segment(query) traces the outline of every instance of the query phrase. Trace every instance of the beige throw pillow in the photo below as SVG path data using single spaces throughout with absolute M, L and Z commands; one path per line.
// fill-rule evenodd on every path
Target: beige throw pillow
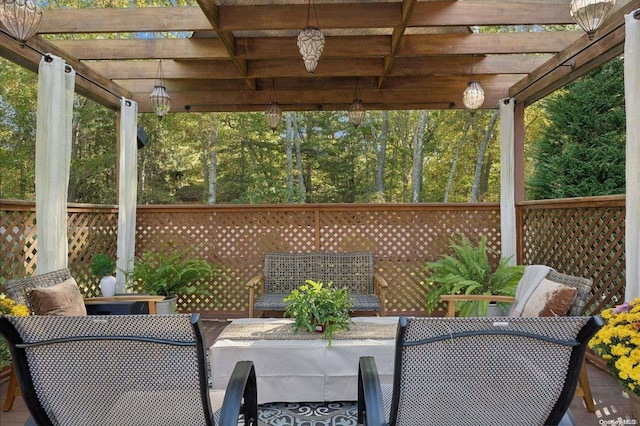
M 575 299 L 577 292 L 576 288 L 551 281 L 545 278 L 539 284 L 523 308 L 522 317 L 542 317 L 565 316 L 569 311 Z
M 65 315 L 74 316 L 83 316 L 87 314 L 82 295 L 75 280 L 72 277 L 59 284 L 50 287 L 30 289 L 29 297 L 33 310 L 36 315 L 54 315 L 61 316 Z

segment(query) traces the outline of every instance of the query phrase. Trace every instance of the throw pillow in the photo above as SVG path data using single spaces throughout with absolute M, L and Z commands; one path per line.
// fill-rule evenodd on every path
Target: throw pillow
M 551 281 L 545 278 L 539 284 L 530 297 L 523 308 L 522 317 L 542 317 L 565 316 L 569 311 L 575 299 L 578 289 Z
M 83 299 L 77 284 L 73 278 L 70 278 L 61 283 L 50 287 L 30 289 L 29 297 L 33 310 L 36 315 L 56 315 L 83 316 L 87 314 Z

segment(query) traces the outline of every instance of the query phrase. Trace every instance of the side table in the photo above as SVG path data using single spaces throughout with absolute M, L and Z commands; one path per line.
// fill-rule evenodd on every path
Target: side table
M 119 295 L 108 297 L 102 297 L 104 296 L 97 297 L 85 298 L 84 301 L 85 305 L 100 304 L 106 303 L 123 302 L 147 302 L 149 307 L 149 314 L 153 315 L 157 314 L 156 302 L 160 301 L 165 300 L 164 296 L 143 295 L 135 294 L 128 294 L 126 295 Z

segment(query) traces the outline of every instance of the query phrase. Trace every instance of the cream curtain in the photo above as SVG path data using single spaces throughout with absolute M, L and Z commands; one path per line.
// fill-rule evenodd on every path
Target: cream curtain
M 66 62 L 61 58 L 48 54 L 41 59 L 39 66 L 37 112 L 36 147 L 35 176 L 37 236 L 37 275 L 68 267 L 67 204 L 71 149 L 73 102 L 75 83 L 75 71 L 69 67 L 70 72 L 66 72 Z
M 117 254 L 116 293 L 122 293 L 126 292 L 126 276 L 133 268 L 135 248 L 136 211 L 137 189 L 137 117 L 138 107 L 136 102 L 122 98 L 121 102 L 120 123 L 119 176 L 119 210 L 118 219 Z
M 514 180 L 515 176 L 514 171 L 514 121 L 515 99 L 504 99 L 499 102 L 501 123 L 500 124 L 500 160 L 501 164 L 500 183 L 501 190 L 500 199 L 501 239 L 501 251 L 502 257 L 510 258 L 510 264 L 515 265 L 517 261 L 516 256 L 516 222 L 514 194 L 515 186 Z
M 640 228 L 640 122 L 638 118 L 640 114 L 640 75 L 638 71 L 640 67 L 640 22 L 632 16 L 640 10 L 625 15 L 624 81 L 625 85 L 626 128 L 626 213 L 625 224 L 626 232 L 625 237 L 626 255 L 626 283 L 625 300 L 630 300 L 640 296 L 640 284 L 639 267 L 640 259 L 639 250 Z

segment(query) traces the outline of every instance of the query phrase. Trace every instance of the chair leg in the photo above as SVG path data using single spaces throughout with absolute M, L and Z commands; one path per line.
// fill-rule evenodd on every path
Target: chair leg
M 13 404 L 16 397 L 21 395 L 21 393 L 15 371 L 12 367 L 10 374 L 10 377 L 2 409 L 5 413 L 6 412 L 12 409 Z
M 595 405 L 592 394 L 587 374 L 586 362 L 584 360 L 580 372 L 578 386 L 576 390 L 576 395 L 582 395 L 587 409 L 591 413 L 595 412 Z

